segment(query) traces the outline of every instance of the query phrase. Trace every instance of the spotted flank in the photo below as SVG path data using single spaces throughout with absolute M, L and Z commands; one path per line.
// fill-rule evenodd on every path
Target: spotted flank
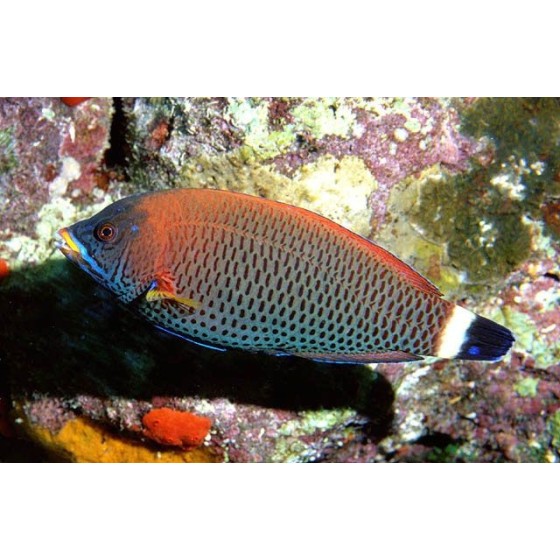
M 260 351 L 275 355 L 293 355 L 324 362 L 351 363 L 415 361 L 427 356 L 476 360 L 498 360 L 509 350 L 514 340 L 509 330 L 446 300 L 435 286 L 391 253 L 329 220 L 303 209 L 257 197 L 207 189 L 181 189 L 133 196 L 114 203 L 95 216 L 59 231 L 59 246 L 63 253 L 126 303 L 135 302 L 135 309 L 160 328 L 207 347 Z

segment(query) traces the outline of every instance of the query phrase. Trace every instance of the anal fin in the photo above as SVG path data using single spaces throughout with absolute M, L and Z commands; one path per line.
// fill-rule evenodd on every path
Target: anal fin
M 422 357 L 410 353 L 399 351 L 389 351 L 385 352 L 356 354 L 333 354 L 301 353 L 290 353 L 293 355 L 320 362 L 331 363 L 366 364 L 369 363 L 392 363 L 418 361 L 422 360 Z

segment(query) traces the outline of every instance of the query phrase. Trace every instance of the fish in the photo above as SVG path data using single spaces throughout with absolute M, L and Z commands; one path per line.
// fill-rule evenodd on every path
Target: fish
M 94 216 L 63 228 L 57 234 L 57 247 L 70 260 L 158 328 L 205 347 L 220 350 L 233 349 L 296 356 L 322 362 L 355 364 L 417 361 L 429 356 L 450 359 L 498 361 L 509 351 L 515 339 L 508 328 L 445 299 L 436 286 L 396 256 L 375 243 L 312 211 L 256 196 L 212 189 L 180 188 L 133 195 L 114 202 Z

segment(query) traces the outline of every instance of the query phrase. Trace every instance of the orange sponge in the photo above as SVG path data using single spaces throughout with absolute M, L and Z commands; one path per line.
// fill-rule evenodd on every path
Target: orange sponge
M 188 412 L 175 410 L 168 408 L 158 408 L 152 410 L 143 416 L 142 421 L 145 436 L 161 444 L 182 447 L 197 447 L 202 444 L 211 427 L 211 420 Z

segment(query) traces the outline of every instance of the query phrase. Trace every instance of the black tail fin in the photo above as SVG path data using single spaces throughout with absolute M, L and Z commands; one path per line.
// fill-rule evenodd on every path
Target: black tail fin
M 458 359 L 496 361 L 502 358 L 510 349 L 515 339 L 510 330 L 488 319 L 477 315 L 476 318 L 468 328 L 464 341 L 459 352 L 454 358 Z

